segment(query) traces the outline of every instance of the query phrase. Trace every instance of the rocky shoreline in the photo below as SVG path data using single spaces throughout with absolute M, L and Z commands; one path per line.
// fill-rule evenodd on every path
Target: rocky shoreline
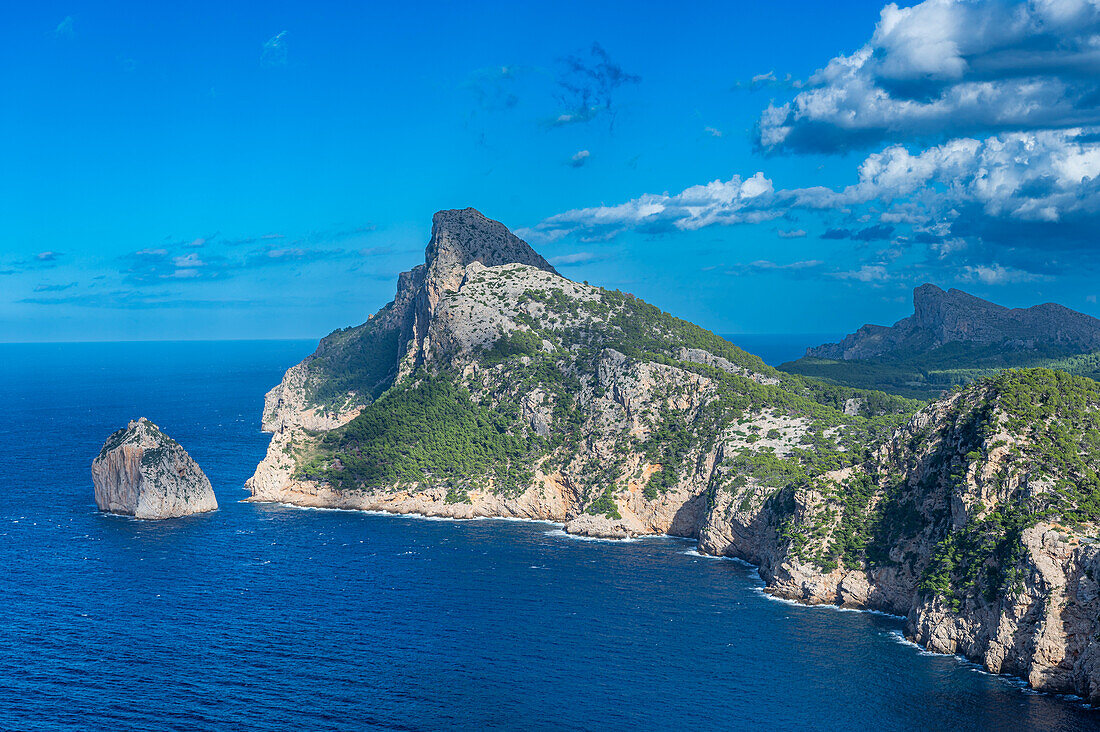
M 266 456 L 247 483 L 251 501 L 451 518 L 519 518 L 557 522 L 572 536 L 615 539 L 664 534 L 696 539 L 700 553 L 741 559 L 757 566 L 769 594 L 799 603 L 884 612 L 906 618 L 906 636 L 935 652 L 962 655 L 993 673 L 1018 675 L 1037 690 L 1074 694 L 1100 705 L 1100 547 L 1092 519 L 1061 522 L 1027 507 L 1060 500 L 1080 516 L 1071 487 L 1084 463 L 1048 464 L 1067 428 L 1078 429 L 1100 410 L 1095 383 L 1052 372 L 1015 373 L 956 392 L 913 413 L 880 393 L 816 393 L 812 384 L 786 378 L 730 344 L 625 295 L 567 281 L 501 225 L 469 209 L 437 213 L 425 263 L 400 277 L 396 298 L 363 325 L 332 334 L 265 397 L 263 428 L 273 434 Z M 465 410 L 447 429 L 494 424 L 471 438 L 491 447 L 503 432 L 541 447 L 524 455 L 529 463 L 509 473 L 504 445 L 476 474 L 440 475 L 406 459 L 409 453 L 447 461 L 450 434 L 430 434 L 455 409 Z M 1070 393 L 1079 401 L 1068 411 L 1031 415 L 1035 405 L 1060 405 Z M 394 468 L 348 480 L 347 466 Z M 394 346 L 393 356 L 365 361 L 361 355 Z M 397 400 L 375 403 L 390 384 Z M 431 401 L 431 421 L 418 411 Z
M 815 601 L 792 595 L 778 586 L 772 585 L 764 578 L 760 566 L 739 556 L 707 552 L 697 538 L 665 533 L 627 534 L 609 525 L 606 531 L 588 532 L 559 519 L 507 514 L 493 514 L 485 512 L 483 507 L 467 505 L 457 508 L 437 500 L 423 503 L 408 500 L 392 503 L 349 497 L 329 503 L 320 500 L 321 493 L 308 494 L 313 498 L 303 499 L 305 494 L 289 492 L 280 500 L 274 497 L 265 498 L 249 497 L 246 502 L 266 503 L 293 508 L 360 512 L 390 516 L 402 516 L 428 520 L 471 521 L 485 520 L 522 521 L 557 527 L 564 536 L 575 539 L 614 542 L 638 539 L 669 539 L 694 541 L 694 555 L 704 559 L 734 561 L 756 571 L 761 595 L 774 601 L 809 609 L 815 608 L 882 615 L 900 621 L 908 621 L 907 615 L 876 607 Z M 1084 708 L 1100 708 L 1100 704 L 1076 694 L 1033 687 L 1026 675 L 991 671 L 978 658 L 954 651 L 940 648 L 911 636 L 903 630 L 897 637 L 902 642 L 922 652 L 952 657 L 982 673 L 1023 684 L 1034 693 L 1044 694 L 1079 704 Z

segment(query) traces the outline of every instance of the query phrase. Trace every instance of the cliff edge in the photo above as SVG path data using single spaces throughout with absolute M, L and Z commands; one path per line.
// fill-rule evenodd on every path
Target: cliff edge
M 141 418 L 129 423 L 127 427 L 114 432 L 106 441 L 91 467 L 96 505 L 101 511 L 147 519 L 165 519 L 216 510 L 218 506 L 210 482 L 197 464 L 180 445 L 147 419 Z

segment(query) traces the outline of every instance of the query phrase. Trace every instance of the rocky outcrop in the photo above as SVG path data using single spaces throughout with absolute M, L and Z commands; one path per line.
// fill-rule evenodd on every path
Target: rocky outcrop
M 1011 309 L 984 300 L 957 289 L 944 290 L 932 284 L 925 284 L 914 289 L 914 314 L 891 326 L 865 325 L 839 342 L 810 348 L 805 355 L 812 357 L 843 360 L 864 359 L 926 351 L 949 343 L 1002 344 L 1008 349 L 1031 350 L 1040 347 L 1055 347 L 1082 353 L 1100 349 L 1100 320 L 1053 303 L 1040 304 L 1029 308 Z
M 1049 371 L 1007 373 L 931 404 L 880 444 L 865 463 L 823 474 L 804 486 L 790 486 L 764 497 L 750 485 L 740 494 L 718 494 L 700 537 L 704 551 L 740 557 L 759 564 L 769 592 L 798 602 L 884 611 L 907 617 L 906 635 L 934 652 L 959 654 L 982 664 L 989 672 L 1019 675 L 1037 689 L 1077 695 L 1100 704 L 1100 527 L 1096 519 L 1097 484 L 1089 475 L 1097 467 L 1100 414 L 1100 391 L 1092 381 Z M 1094 446 L 1059 456 L 1055 441 Z
M 994 671 L 1021 674 L 1037 688 L 1073 692 L 1099 702 L 1097 550 L 1093 479 L 1100 468 L 1100 395 L 1065 374 L 1031 372 L 976 384 L 917 411 L 909 400 L 787 377 L 717 337 L 625 294 L 566 280 L 502 226 L 468 210 L 437 214 L 424 264 L 400 277 L 396 299 L 364 324 L 332 334 L 267 397 L 263 427 L 274 433 L 267 455 L 247 484 L 252 500 L 463 518 L 493 516 L 553 520 L 574 535 L 607 538 L 667 534 L 698 538 L 701 551 L 757 563 L 770 593 L 801 602 L 880 610 L 907 616 L 907 634 L 933 650 L 967 655 Z M 916 320 L 947 323 L 935 338 L 982 332 L 954 294 L 922 287 Z M 1077 458 L 1050 462 L 1068 443 L 1086 446 Z M 1045 404 L 1039 417 L 1026 410 Z
M 210 482 L 197 464 L 177 442 L 163 433 L 156 425 L 143 417 L 110 435 L 91 467 L 96 505 L 101 511 L 147 519 L 165 519 L 216 510 L 218 506 Z

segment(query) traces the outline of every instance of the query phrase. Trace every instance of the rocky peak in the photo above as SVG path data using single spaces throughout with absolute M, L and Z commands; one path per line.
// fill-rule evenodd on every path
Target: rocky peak
M 953 315 L 970 315 L 995 316 L 1008 312 L 1008 308 L 987 301 L 955 288 L 946 291 L 931 283 L 926 283 L 914 289 L 913 295 L 914 309 L 913 317 L 916 322 L 927 327 L 936 327 Z
M 162 432 L 154 423 L 143 417 L 129 422 L 126 428 L 114 432 L 106 441 L 91 467 L 97 507 L 102 511 L 150 519 L 161 519 L 214 510 L 217 504 L 210 482 L 196 463 L 177 442 Z
M 524 241 L 512 233 L 504 224 L 486 217 L 474 208 L 439 211 L 434 215 L 432 233 L 425 252 L 425 269 L 423 279 L 413 275 L 401 281 L 416 286 L 411 313 L 403 330 L 402 341 L 409 344 L 408 352 L 402 360 L 401 372 L 405 372 L 422 363 L 429 345 L 426 341 L 429 324 L 440 301 L 446 293 L 458 291 L 465 279 L 467 267 L 475 262 L 490 267 L 514 263 L 532 266 L 557 275 L 556 270 Z M 398 301 L 405 296 L 399 289 Z
M 524 241 L 512 233 L 504 224 L 486 217 L 474 208 L 466 208 L 440 211 L 434 214 L 431 238 L 426 248 L 425 261 L 431 273 L 456 289 L 462 280 L 446 279 L 453 270 L 463 268 L 476 260 L 489 267 L 513 263 L 529 265 L 557 274 L 555 270 L 549 263 Z
M 925 284 L 913 290 L 914 314 L 899 321 L 893 326 L 866 325 L 840 342 L 808 349 L 807 356 L 837 359 L 861 359 L 934 348 L 952 342 L 983 344 L 1005 343 L 1007 348 L 1028 350 L 1040 347 L 1058 347 L 1084 352 L 1100 349 L 1100 320 L 1052 303 L 1025 308 L 1010 309 L 954 288 L 946 291 L 932 284 Z

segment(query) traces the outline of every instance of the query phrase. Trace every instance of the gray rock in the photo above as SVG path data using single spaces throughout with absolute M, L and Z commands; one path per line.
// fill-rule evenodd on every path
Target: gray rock
M 109 437 L 91 467 L 97 506 L 101 511 L 147 519 L 163 519 L 216 510 L 218 506 L 210 482 L 197 464 L 177 442 L 163 433 L 156 425 L 144 418 L 130 422 L 126 428 L 118 430 Z
M 984 300 L 957 289 L 944 290 L 932 284 L 924 284 L 914 290 L 914 314 L 889 327 L 867 324 L 838 343 L 827 344 L 807 349 L 806 356 L 842 360 L 873 358 L 890 354 L 932 349 L 953 342 L 980 344 L 1005 344 L 1009 349 L 1030 350 L 1040 346 L 1056 346 L 1083 352 L 1100 349 L 1100 320 L 1056 304 L 1048 303 L 1026 308 L 1011 309 Z

